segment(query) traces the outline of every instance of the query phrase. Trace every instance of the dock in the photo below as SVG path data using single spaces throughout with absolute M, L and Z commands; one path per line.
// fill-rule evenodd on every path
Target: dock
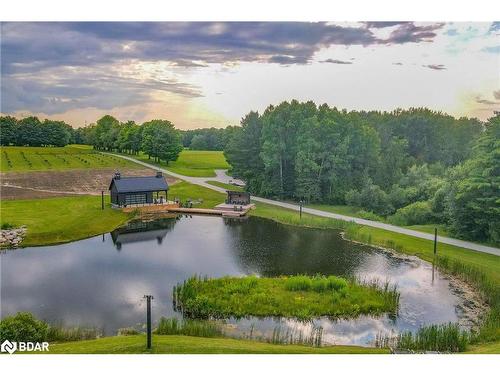
M 254 209 L 255 205 L 251 204 L 240 206 L 221 204 L 212 209 L 208 208 L 199 208 L 193 207 L 189 208 L 185 207 L 180 207 L 179 203 L 171 202 L 160 204 L 132 205 L 122 208 L 122 211 L 128 213 L 138 210 L 142 213 L 175 213 L 192 214 L 215 215 L 226 217 L 241 217 L 246 215 L 250 209 Z

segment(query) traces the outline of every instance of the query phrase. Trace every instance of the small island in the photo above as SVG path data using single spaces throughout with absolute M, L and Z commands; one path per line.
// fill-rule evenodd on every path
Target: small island
M 361 282 L 354 279 L 348 280 L 334 276 L 311 276 L 299 275 L 287 277 L 283 276 L 274 278 L 250 276 L 242 277 L 203 278 L 194 276 L 174 287 L 174 308 L 186 317 L 199 319 L 216 318 L 271 317 L 284 317 L 305 320 L 326 316 L 333 318 L 352 318 L 363 314 L 378 315 L 385 313 L 397 314 L 399 303 L 399 291 L 388 283 L 381 285 L 377 282 Z

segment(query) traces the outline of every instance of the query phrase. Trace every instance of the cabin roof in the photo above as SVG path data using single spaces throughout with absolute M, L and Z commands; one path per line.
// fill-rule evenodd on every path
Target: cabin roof
M 169 189 L 168 184 L 163 176 L 143 176 L 139 177 L 122 177 L 118 178 L 114 177 L 110 184 L 109 189 L 110 191 L 114 183 L 118 193 L 146 192 L 155 191 L 165 191 Z

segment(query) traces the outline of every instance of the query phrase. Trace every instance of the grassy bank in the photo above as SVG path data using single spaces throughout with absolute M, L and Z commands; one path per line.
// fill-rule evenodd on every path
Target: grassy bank
M 73 169 L 93 169 L 116 168 L 141 168 L 138 164 L 129 161 L 110 154 L 105 155 L 95 151 L 87 147 L 77 147 L 72 145 L 64 147 L 27 147 L 5 146 L 0 147 L 0 172 L 7 172 L 53 171 Z
M 127 155 L 142 161 L 165 168 L 171 171 L 185 176 L 198 177 L 216 177 L 214 169 L 228 169 L 229 165 L 225 159 L 222 151 L 198 151 L 185 149 L 181 152 L 177 161 L 167 163 L 165 162 L 156 163 L 142 152 L 138 155 Z
M 54 244 L 77 240 L 108 232 L 123 224 L 129 219 L 128 215 L 118 210 L 114 210 L 108 205 L 101 211 L 101 196 L 79 196 L 77 197 L 49 198 L 44 199 L 1 201 L 0 214 L 2 224 L 7 223 L 14 226 L 26 225 L 28 230 L 22 245 L 27 246 Z
M 215 279 L 204 279 L 193 277 L 174 287 L 175 304 L 187 316 L 198 319 L 215 318 L 241 318 L 250 316 L 265 317 L 269 316 L 308 319 L 324 316 L 340 318 L 353 317 L 363 314 L 379 314 L 387 312 L 396 313 L 398 308 L 399 300 L 399 293 L 388 285 L 382 287 L 374 283 L 368 284 L 361 284 L 353 280 L 348 281 L 334 276 L 324 277 L 296 276 L 273 278 L 259 278 L 252 276 L 245 277 L 226 277 Z
M 485 318 L 478 334 L 472 338 L 472 343 L 493 344 L 500 342 L 500 257 L 490 254 L 483 253 L 446 244 L 438 243 L 438 257 L 434 258 L 432 241 L 413 237 L 384 230 L 326 218 L 316 217 L 311 215 L 303 214 L 301 220 L 297 212 L 269 205 L 258 204 L 257 209 L 251 212 L 252 215 L 271 219 L 284 224 L 303 226 L 314 228 L 344 230 L 347 238 L 364 243 L 392 249 L 398 252 L 417 256 L 422 259 L 431 262 L 435 261 L 438 268 L 463 280 L 474 286 L 483 296 L 492 309 Z M 475 350 L 479 350 L 481 345 L 477 345 Z
M 142 353 L 169 354 L 366 354 L 389 353 L 387 349 L 367 348 L 352 346 L 333 346 L 317 348 L 298 345 L 278 345 L 247 340 L 224 338 L 208 338 L 184 336 L 167 336 L 153 335 L 152 342 L 153 346 L 151 350 L 146 349 L 146 339 L 144 335 L 136 335 L 132 336 L 123 336 L 107 337 L 94 340 L 55 344 L 50 344 L 49 353 L 54 354 L 138 354 Z

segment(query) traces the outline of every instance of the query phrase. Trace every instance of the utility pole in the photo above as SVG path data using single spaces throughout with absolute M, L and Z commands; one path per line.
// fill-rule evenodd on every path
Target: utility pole
M 101 205 L 103 211 L 104 209 L 104 192 L 105 191 L 101 190 Z
M 152 330 L 151 323 L 151 301 L 154 297 L 151 295 L 145 295 L 144 298 L 146 299 L 147 303 L 147 349 L 151 349 L 152 345 L 151 344 L 151 334 Z
M 434 255 L 438 254 L 437 253 L 437 227 L 435 227 L 434 238 Z
M 299 205 L 300 209 L 299 211 L 300 213 L 300 218 L 302 218 L 302 212 L 303 204 L 303 200 L 301 199 L 299 203 L 300 207 Z

